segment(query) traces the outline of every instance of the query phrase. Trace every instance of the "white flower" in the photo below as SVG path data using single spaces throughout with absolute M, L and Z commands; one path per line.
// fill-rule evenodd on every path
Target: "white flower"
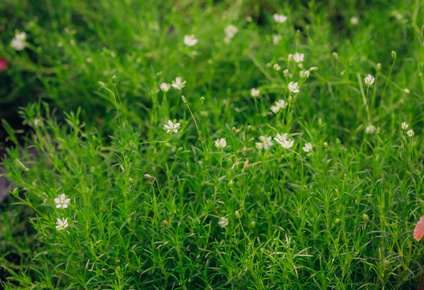
M 312 151 L 312 144 L 310 143 L 305 143 L 305 145 L 302 149 L 305 151 L 303 152 L 308 152 Z
M 285 102 L 285 101 L 281 99 L 281 100 L 276 101 L 276 104 L 273 106 L 271 106 L 271 111 L 276 114 L 282 109 L 285 109 L 288 105 L 289 104 Z
M 21 32 L 21 33 L 16 34 L 14 38 L 12 39 L 11 43 L 11 47 L 18 51 L 20 51 L 24 49 L 26 45 L 26 34 L 25 32 Z
M 251 96 L 254 97 L 258 97 L 260 94 L 260 90 L 255 88 L 252 88 L 251 91 Z
M 370 125 L 367 126 L 365 132 L 367 134 L 374 134 L 376 130 L 376 127 L 370 124 Z
M 310 75 L 310 71 L 308 70 L 304 70 L 300 71 L 300 76 L 301 78 L 305 78 L 305 79 L 309 77 Z
M 352 17 L 351 16 L 350 21 L 352 25 L 357 25 L 359 23 L 359 19 L 356 17 Z
M 184 38 L 184 42 L 187 46 L 191 46 L 190 47 L 195 45 L 198 41 L 195 37 L 195 35 L 185 35 Z
M 182 90 L 182 87 L 183 89 L 186 83 L 186 81 L 182 81 L 182 78 L 180 77 L 176 77 L 175 81 L 172 81 L 172 87 L 174 87 L 176 89 Z
M 268 148 L 272 146 L 273 146 L 273 142 L 271 142 L 272 138 L 271 136 L 260 136 L 259 138 L 262 143 L 262 147 L 266 150 L 270 149 Z
M 409 124 L 405 122 L 402 122 L 401 124 L 401 128 L 404 130 L 406 130 L 408 128 Z
M 298 93 L 299 91 L 298 87 L 298 83 L 296 82 L 290 82 L 288 86 L 289 90 L 294 93 Z
M 271 108 L 270 108 L 272 112 L 276 114 L 280 111 L 280 107 L 276 106 L 271 106 Z
M 171 85 L 166 83 L 162 83 L 160 86 L 161 90 L 164 92 L 166 92 L 170 89 Z
M 68 218 L 67 218 L 63 220 L 62 220 L 58 218 L 57 219 L 57 224 L 56 229 L 58 230 L 62 230 L 66 228 L 67 226 L 68 228 Z
M 411 130 L 407 131 L 407 135 L 410 137 L 413 137 L 414 136 L 414 132 L 411 128 Z
M 259 142 L 258 141 L 255 145 L 258 150 L 262 150 L 263 148 L 263 143 Z
M 56 208 L 67 208 L 69 203 L 70 203 L 70 199 L 69 198 L 67 199 L 65 194 L 61 194 L 59 197 L 54 199 L 54 201 L 56 204 Z
M 302 54 L 300 54 L 296 52 L 293 56 L 293 60 L 298 63 L 300 63 L 304 61 L 304 56 L 303 52 Z
M 232 25 L 228 25 L 225 29 L 225 31 L 224 29 L 226 36 L 227 34 L 228 39 L 232 39 L 235 35 L 236 34 L 238 33 L 238 28 L 236 26 Z
M 228 224 L 228 218 L 224 217 L 221 217 L 218 223 L 222 228 L 226 227 Z
M 179 132 L 178 131 L 179 126 L 180 128 L 180 123 L 175 123 L 175 124 L 171 121 L 169 119 L 168 124 L 169 125 L 164 124 L 163 126 L 164 128 L 162 129 L 167 130 L 167 133 L 170 133 L 171 131 L 175 133 Z
M 287 133 L 281 135 L 277 133 L 277 136 L 273 139 L 276 140 L 283 148 L 288 149 L 292 147 L 294 143 L 294 141 L 290 139 L 287 139 L 288 135 Z
M 272 40 L 274 45 L 278 44 L 282 39 L 282 36 L 280 35 L 272 35 Z
M 276 106 L 280 107 L 281 109 L 285 109 L 288 105 L 289 104 L 285 102 L 285 101 L 281 99 L 276 102 Z
M 369 86 L 373 84 L 375 80 L 374 76 L 373 78 L 369 73 L 365 79 L 364 78 L 365 84 Z
M 283 23 L 287 20 L 287 16 L 276 14 L 274 14 L 273 17 L 274 21 L 278 23 Z
M 280 67 L 276 62 L 273 66 L 273 68 L 275 71 L 279 71 L 281 69 L 281 65 Z
M 223 138 L 219 139 L 218 138 L 215 142 L 215 146 L 218 148 L 225 148 L 227 144 L 226 145 L 226 140 Z

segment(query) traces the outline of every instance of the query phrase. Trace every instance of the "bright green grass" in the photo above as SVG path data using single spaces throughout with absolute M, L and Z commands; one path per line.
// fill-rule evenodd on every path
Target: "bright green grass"
M 415 224 L 424 213 L 423 180 L 424 70 L 423 6 L 420 1 L 296 1 L 284 6 L 277 1 L 32 1 L 6 1 L 0 3 L 1 38 L 0 51 L 10 61 L 9 69 L 0 74 L 1 91 L 10 106 L 24 104 L 20 111 L 23 121 L 34 129 L 25 133 L 25 146 L 17 141 L 22 136 L 5 125 L 15 146 L 8 148 L 9 157 L 2 161 L 14 185 L 12 200 L 1 206 L 0 227 L 0 277 L 5 289 L 300 289 L 371 289 L 416 288 L 424 261 L 424 246 L 411 237 Z M 289 133 L 295 144 L 289 151 L 276 143 L 268 150 L 257 150 L 255 144 L 261 134 L 274 137 L 278 133 Z M 299 77 L 300 70 L 293 61 L 287 62 L 288 54 L 296 52 L 305 53 L 304 68 L 319 67 L 306 80 Z M 28 47 L 17 53 L 9 45 L 17 30 L 27 32 Z M 181 92 L 172 88 L 165 94 L 158 87 L 163 82 L 171 83 L 177 76 L 188 82 Z M 290 95 L 294 97 L 287 108 L 277 115 L 269 109 L 279 99 L 289 100 Z M 54 199 L 64 192 L 71 201 L 68 209 L 56 209 Z M 229 44 L 224 43 L 225 27 L 230 24 L 237 26 L 238 32 Z M 169 119 L 182 123 L 178 133 L 166 133 L 163 126 Z M 183 44 L 184 35 L 194 34 L 199 41 L 193 48 Z M 59 232 L 56 228 L 56 218 L 68 218 L 69 227 Z M 291 81 L 300 82 L 300 93 L 290 94 L 286 84 Z M 286 23 L 276 24 L 271 16 L 275 13 L 288 15 Z M 411 138 L 400 127 L 405 120 L 416 135 Z M 213 145 L 217 138 L 226 138 L 227 146 L 220 150 Z M 367 73 L 375 76 L 375 83 L 368 88 L 363 81 Z M 314 145 L 311 154 L 301 149 L 307 141 Z M 27 146 L 33 146 L 39 153 L 38 158 L 28 153 Z M 252 98 L 250 88 L 260 88 L 260 97 Z M 228 225 L 222 229 L 218 223 L 222 217 L 228 218 Z M 273 44 L 272 35 L 282 35 L 280 44 Z M 364 133 L 370 124 L 377 128 L 373 134 Z M 288 67 L 293 76 L 285 78 L 283 72 Z M 360 19 L 357 25 L 350 23 L 351 16 Z M 276 62 L 282 67 L 278 73 L 272 68 Z

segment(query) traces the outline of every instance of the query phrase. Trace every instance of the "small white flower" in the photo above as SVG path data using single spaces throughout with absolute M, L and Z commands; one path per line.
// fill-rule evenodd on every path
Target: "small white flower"
M 297 63 L 300 63 L 304 61 L 304 56 L 303 52 L 302 54 L 300 54 L 296 52 L 293 56 L 293 60 Z
M 285 133 L 282 135 L 281 135 L 277 133 L 277 136 L 273 139 L 276 140 L 283 148 L 288 149 L 292 147 L 294 143 L 294 141 L 290 139 L 287 139 L 288 135 L 289 134 Z
M 190 47 L 195 45 L 198 41 L 195 37 L 195 35 L 185 35 L 184 38 L 184 42 L 187 46 L 191 46 Z
M 276 106 L 280 107 L 281 109 L 285 109 L 288 105 L 289 104 L 285 102 L 285 101 L 281 99 L 276 102 Z
M 353 25 L 357 25 L 359 23 L 359 19 L 356 17 L 351 17 L 350 19 L 350 23 Z
M 312 144 L 310 143 L 305 143 L 305 145 L 302 149 L 305 151 L 303 152 L 308 152 L 312 151 Z
M 215 142 L 215 146 L 218 148 L 225 148 L 227 144 L 226 145 L 226 140 L 223 138 L 219 139 L 218 138 Z
M 401 128 L 404 130 L 406 130 L 408 128 L 409 124 L 405 122 L 402 122 L 401 124 Z
M 282 36 L 280 35 L 272 35 L 272 40 L 274 45 L 276 45 L 282 40 Z
M 235 35 L 236 34 L 238 33 L 238 28 L 236 26 L 232 25 L 228 25 L 225 29 L 225 31 L 224 29 L 226 36 L 227 34 L 228 39 L 232 39 Z
M 267 149 L 268 151 L 269 147 L 273 146 L 272 137 L 270 136 L 260 136 L 259 138 L 263 145 L 263 147 L 266 151 Z
M 24 32 L 20 32 L 22 33 L 17 33 L 13 39 L 12 39 L 11 43 L 11 47 L 18 51 L 20 51 L 24 49 L 26 45 L 26 33 Z
M 176 133 L 178 132 L 178 128 L 180 127 L 180 123 L 175 123 L 175 124 L 170 120 L 169 119 L 168 124 L 169 125 L 163 124 L 164 130 L 167 130 L 167 133 L 173 132 Z
M 271 106 L 271 108 L 270 108 L 272 112 L 276 114 L 280 111 L 280 107 L 275 105 L 276 106 Z
M 367 134 L 374 134 L 376 130 L 376 127 L 370 124 L 370 125 L 367 126 L 365 132 Z
M 67 218 L 63 220 L 62 220 L 58 218 L 57 219 L 57 224 L 56 229 L 58 230 L 62 230 L 66 228 L 67 226 L 68 228 L 68 218 Z
M 260 94 L 260 90 L 255 88 L 252 88 L 251 91 L 251 96 L 254 97 L 258 97 Z
M 414 132 L 411 128 L 411 130 L 407 131 L 407 135 L 410 137 L 413 137 L 414 136 Z
M 279 66 L 276 62 L 273 66 L 273 68 L 276 72 L 277 71 L 281 70 L 281 66 Z
M 298 87 L 298 83 L 296 82 L 290 82 L 288 86 L 289 90 L 294 93 L 298 93 L 299 91 Z
M 255 145 L 258 150 L 262 150 L 263 148 L 263 143 L 259 142 L 258 141 Z
M 369 73 L 365 79 L 364 78 L 365 84 L 369 86 L 373 84 L 375 80 L 374 76 L 373 78 Z
M 303 78 L 307 79 L 310 75 L 310 71 L 308 70 L 304 70 L 300 71 L 300 77 Z
M 282 147 L 286 149 L 290 149 L 293 146 L 294 142 L 293 140 L 286 140 L 282 142 L 280 142 L 280 143 Z
M 274 21 L 278 23 L 283 23 L 287 20 L 287 16 L 283 15 L 275 14 L 273 16 Z
M 61 194 L 59 197 L 54 199 L 54 201 L 56 204 L 56 208 L 67 208 L 69 203 L 70 203 L 70 199 L 69 198 L 67 199 L 65 194 Z
M 171 85 L 166 83 L 161 83 L 160 87 L 163 92 L 166 92 L 170 89 Z
M 184 89 L 186 82 L 187 81 L 182 81 L 182 78 L 180 77 L 176 77 L 175 81 L 172 81 L 172 87 L 174 87 L 176 89 L 182 90 L 183 87 Z
M 226 227 L 228 224 L 228 218 L 224 217 L 221 217 L 218 223 L 222 228 Z

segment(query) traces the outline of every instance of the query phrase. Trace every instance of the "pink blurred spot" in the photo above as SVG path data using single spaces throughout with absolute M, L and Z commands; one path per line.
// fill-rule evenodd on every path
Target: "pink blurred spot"
M 418 222 L 415 228 L 414 233 L 414 238 L 418 241 L 422 240 L 421 239 L 424 235 L 424 216 L 422 216 Z
M 7 68 L 8 64 L 8 62 L 6 58 L 0 58 L 0 73 Z

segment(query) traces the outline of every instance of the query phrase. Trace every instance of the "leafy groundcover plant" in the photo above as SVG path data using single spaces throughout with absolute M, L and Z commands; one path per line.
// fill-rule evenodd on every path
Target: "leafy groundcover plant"
M 4 174 L 12 183 L 11 198 L 1 206 L 0 233 L 0 279 L 4 289 L 323 289 L 414 288 L 419 282 L 424 262 L 424 245 L 420 244 L 422 221 L 418 225 L 414 238 L 414 228 L 423 213 L 423 152 L 422 133 L 424 94 L 423 6 L 418 0 L 395 3 L 371 2 L 365 12 L 361 1 L 314 1 L 281 5 L 272 1 L 201 1 L 197 3 L 182 1 L 99 1 L 95 3 L 67 1 L 46 4 L 12 1 L 0 6 L 10 24 L 2 43 L 8 63 L 2 73 L 15 90 L 11 97 L 34 90 L 36 97 L 17 112 L 28 130 L 24 133 L 2 120 L 10 142 L 3 160 Z

